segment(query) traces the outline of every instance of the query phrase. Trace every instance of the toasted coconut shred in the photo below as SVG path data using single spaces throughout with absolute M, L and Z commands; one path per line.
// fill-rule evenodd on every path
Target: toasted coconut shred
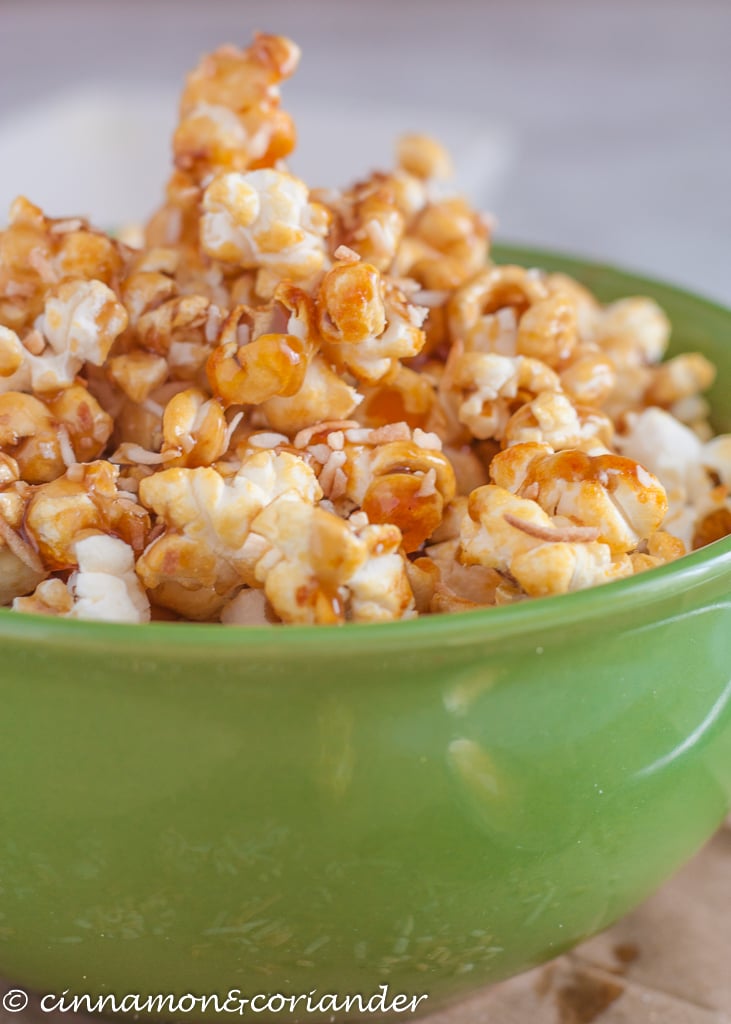
M 337 190 L 313 189 L 286 169 L 296 130 L 280 103 L 281 85 L 296 71 L 300 49 L 285 37 L 258 35 L 248 49 L 226 46 L 204 57 L 185 82 L 164 202 L 147 223 L 111 237 L 78 216 L 52 218 L 23 196 L 15 200 L 0 239 L 0 603 L 22 612 L 138 623 L 156 619 L 262 626 L 282 623 L 385 622 L 500 605 L 577 590 L 652 569 L 731 532 L 731 436 L 714 436 L 703 394 L 713 381 L 715 369 L 700 352 L 665 358 L 671 324 L 653 299 L 634 296 L 604 305 L 568 275 L 492 262 L 489 245 L 493 221 L 444 186 L 451 160 L 436 140 L 409 133 L 398 144 L 395 165 Z
M 510 514 L 505 514 L 504 518 L 508 525 L 520 530 L 528 535 L 550 543 L 567 542 L 592 542 L 599 539 L 599 530 L 592 527 L 555 527 L 547 528 L 541 525 L 524 520 Z

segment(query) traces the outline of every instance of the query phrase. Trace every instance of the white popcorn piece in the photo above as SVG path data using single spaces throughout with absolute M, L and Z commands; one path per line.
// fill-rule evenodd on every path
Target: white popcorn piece
M 692 507 L 709 489 L 708 479 L 704 472 L 702 457 L 704 446 L 695 433 L 666 411 L 655 407 L 651 407 L 628 417 L 629 430 L 616 438 L 616 446 L 623 455 L 633 459 L 654 474 L 661 482 L 666 490 L 669 509 L 662 528 L 683 540 L 688 548 L 692 547 L 693 529 L 696 515 Z
M 203 198 L 204 213 L 201 222 L 201 245 L 206 254 L 215 259 L 269 272 L 273 279 L 289 278 L 298 281 L 311 278 L 324 267 L 325 256 L 324 238 L 326 223 L 318 208 L 309 202 L 309 193 L 305 184 L 287 173 L 270 169 L 261 169 L 244 173 L 232 172 L 218 176 L 206 189 Z
M 671 327 L 668 317 L 654 300 L 643 297 L 631 297 L 614 302 L 600 312 L 593 326 L 592 338 L 601 348 L 615 351 L 619 342 L 623 353 L 637 363 L 653 364 L 659 362 L 667 349 Z M 630 341 L 632 345 L 622 344 Z
M 629 430 L 616 438 L 616 445 L 623 455 L 633 459 L 658 477 L 665 487 L 671 501 L 685 501 L 688 494 L 699 482 L 703 445 L 693 431 L 679 422 L 669 413 L 659 408 L 651 407 L 628 418 Z
M 522 406 L 508 421 L 505 427 L 504 441 L 509 445 L 524 443 L 538 443 L 550 445 L 555 451 L 576 448 L 595 454 L 609 451 L 607 444 L 613 436 L 613 426 L 609 418 L 592 409 L 582 409 L 581 414 L 564 393 L 556 391 L 542 391 L 531 401 Z
M 560 391 L 560 383 L 557 374 L 539 360 L 522 356 L 510 357 L 495 353 L 465 352 L 455 358 L 450 379 L 458 395 L 458 418 L 472 433 L 476 438 L 485 439 L 501 437 L 510 416 L 509 400 L 515 398 L 519 389 L 535 394 L 546 391 Z
M 398 550 L 399 539 L 388 527 L 369 525 L 358 531 L 360 539 L 365 543 L 369 556 L 348 580 L 353 621 L 369 622 L 386 621 L 410 618 L 414 613 L 414 602 L 406 573 L 406 562 Z
M 75 602 L 69 617 L 114 622 L 141 623 L 150 620 L 150 607 L 148 598 L 135 572 L 134 552 L 131 547 L 118 538 L 102 534 L 87 536 L 78 541 L 75 546 L 79 569 L 69 577 L 68 588 Z
M 12 605 L 15 610 L 51 614 L 66 618 L 133 624 L 144 623 L 150 621 L 150 604 L 146 593 L 135 572 L 134 550 L 119 538 L 105 534 L 89 533 L 73 544 L 78 567 L 70 576 L 66 584 L 56 577 L 39 583 L 34 593 L 28 597 L 16 597 Z

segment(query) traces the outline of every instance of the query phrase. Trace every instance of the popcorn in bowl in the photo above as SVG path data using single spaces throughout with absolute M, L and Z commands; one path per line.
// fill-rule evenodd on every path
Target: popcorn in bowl
M 280 105 L 280 84 L 295 72 L 300 50 L 283 37 L 257 35 L 248 50 L 227 46 L 204 58 L 187 80 L 173 143 L 174 166 L 163 204 L 143 230 L 113 238 L 78 217 L 52 218 L 21 196 L 0 236 L 0 603 L 21 612 L 136 623 L 159 619 L 236 624 L 380 622 L 501 605 L 578 590 L 652 569 L 731 532 L 731 436 L 713 436 L 703 392 L 713 382 L 714 368 L 699 352 L 664 360 L 671 324 L 650 298 L 630 297 L 605 306 L 567 275 L 491 262 L 489 251 L 491 220 L 448 192 L 449 157 L 435 140 L 412 134 L 399 140 L 395 169 L 375 172 L 340 191 L 312 188 L 288 172 L 284 161 L 295 145 L 295 126 Z

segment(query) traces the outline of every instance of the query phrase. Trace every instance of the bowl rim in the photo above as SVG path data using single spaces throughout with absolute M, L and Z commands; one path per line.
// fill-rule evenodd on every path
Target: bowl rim
M 477 643 L 495 637 L 501 639 L 530 634 L 538 635 L 598 618 L 606 620 L 690 591 L 727 575 L 731 591 L 731 536 L 727 536 L 665 565 L 630 577 L 567 594 L 531 599 L 515 604 L 440 615 L 426 615 L 395 622 L 332 625 L 286 625 L 282 630 L 271 625 L 235 627 L 212 623 L 162 621 L 138 624 L 66 619 L 0 608 L 0 638 L 4 641 L 32 641 L 79 649 L 164 649 L 173 644 L 190 652 L 198 650 L 210 655 L 211 648 L 240 654 L 243 649 L 274 651 L 286 642 L 289 656 L 297 649 L 321 651 L 327 636 L 327 652 L 335 656 L 363 651 L 394 652 L 418 643 L 420 649 L 446 648 Z M 499 263 L 518 259 L 525 265 L 540 266 L 540 260 L 561 261 L 571 274 L 571 264 L 578 270 L 604 271 L 632 279 L 633 285 L 653 291 L 659 288 L 729 318 L 731 329 L 731 309 L 685 288 L 588 257 L 504 241 L 493 248 Z

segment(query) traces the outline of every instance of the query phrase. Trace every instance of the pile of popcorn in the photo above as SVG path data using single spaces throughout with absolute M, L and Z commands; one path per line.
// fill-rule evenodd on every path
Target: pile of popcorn
M 690 353 L 662 362 L 671 325 L 653 300 L 633 297 L 602 307 L 584 287 L 564 275 L 495 264 L 488 258 L 490 222 L 444 188 L 450 159 L 433 139 L 411 135 L 400 140 L 395 170 L 378 172 L 342 191 L 310 189 L 283 166 L 296 141 L 292 119 L 280 108 L 279 85 L 296 69 L 300 51 L 286 38 L 258 35 L 246 51 L 227 46 L 206 57 L 187 79 L 173 142 L 174 166 L 163 204 L 146 226 L 112 238 L 80 218 L 52 219 L 23 197 L 15 200 L 0 240 L 0 605 L 65 617 L 131 622 L 165 619 L 251 623 L 326 623 L 390 621 L 566 593 L 650 569 L 731 532 L 731 436 L 713 437 L 701 392 L 711 384 L 715 369 L 701 354 Z

